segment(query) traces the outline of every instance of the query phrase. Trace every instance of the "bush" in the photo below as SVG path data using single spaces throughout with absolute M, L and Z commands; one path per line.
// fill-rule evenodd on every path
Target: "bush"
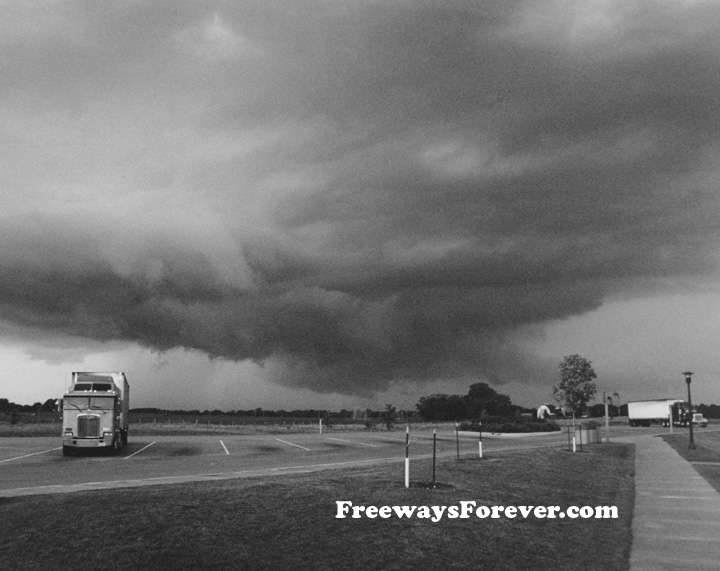
M 508 433 L 525 433 L 561 431 L 560 427 L 557 422 L 527 417 L 487 417 L 481 421 L 475 420 L 467 422 L 461 423 L 460 430 L 469 431 L 480 431 L 481 427 L 483 432 Z

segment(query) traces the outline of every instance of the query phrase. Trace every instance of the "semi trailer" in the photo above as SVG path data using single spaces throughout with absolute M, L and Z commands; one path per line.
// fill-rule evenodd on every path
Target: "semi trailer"
M 702 414 L 691 411 L 689 404 L 681 399 L 660 399 L 655 400 L 628 402 L 628 419 L 630 427 L 643 426 L 649 426 L 652 424 L 660 424 L 664 426 L 669 426 L 670 422 L 675 426 L 688 426 L 690 422 L 705 427 L 707 423 Z
M 100 372 L 73 372 L 71 385 L 61 401 L 63 422 L 62 435 L 63 453 L 66 457 L 76 450 L 103 449 L 115 453 L 128 443 L 129 409 L 129 385 L 125 374 L 121 372 L 104 373 Z

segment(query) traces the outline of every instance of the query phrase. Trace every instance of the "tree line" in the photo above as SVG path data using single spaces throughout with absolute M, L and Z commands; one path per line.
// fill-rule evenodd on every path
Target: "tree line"
M 0 413 L 14 413 L 12 412 L 23 413 L 54 412 L 57 408 L 56 399 L 48 399 L 43 403 L 37 402 L 32 405 L 22 405 L 12 402 L 5 398 L 0 398 Z
M 332 411 L 324 409 L 268 410 L 260 408 L 241 410 L 222 411 L 218 409 L 201 411 L 197 409 L 188 410 L 178 409 L 172 410 L 153 407 L 146 407 L 142 408 L 132 408 L 130 413 L 143 414 L 170 415 L 201 416 L 229 416 L 263 418 L 286 418 L 339 419 L 352 419 L 361 420 L 369 418 L 384 418 L 388 410 L 383 411 L 370 409 L 360 410 L 353 410 L 343 409 L 339 411 Z M 415 411 L 395 411 L 396 415 L 406 419 L 415 416 Z
M 416 406 L 418 412 L 423 419 L 430 422 L 435 421 L 456 421 L 468 419 L 479 418 L 486 416 L 517 416 L 523 413 L 531 413 L 534 409 L 529 409 L 513 404 L 509 396 L 498 392 L 486 383 L 479 382 L 471 385 L 466 395 L 448 394 L 434 394 L 420 398 Z

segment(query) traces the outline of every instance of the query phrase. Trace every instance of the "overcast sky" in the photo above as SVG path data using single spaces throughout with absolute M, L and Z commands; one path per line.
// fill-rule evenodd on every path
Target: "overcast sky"
M 420 396 L 436 392 L 465 393 L 472 382 L 485 381 L 524 406 L 549 401 L 562 356 L 577 352 L 594 362 L 600 391 L 618 392 L 623 400 L 685 395 L 682 371 L 693 370 L 695 400 L 720 403 L 720 192 L 720 5 L 712 1 L 585 1 L 259 0 L 219 2 L 33 2 L 0 2 L 0 219 L 0 396 L 24 404 L 56 397 L 67 387 L 72 370 L 124 370 L 132 386 L 134 406 L 209 408 L 383 407 L 386 402 L 413 409 Z

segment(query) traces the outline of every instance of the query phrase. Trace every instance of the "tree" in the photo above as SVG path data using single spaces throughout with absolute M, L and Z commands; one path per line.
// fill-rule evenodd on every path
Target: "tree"
M 486 383 L 480 382 L 471 385 L 467 396 L 469 413 L 471 417 L 478 418 L 482 416 L 483 412 L 491 416 L 508 416 L 512 415 L 514 411 L 514 407 L 509 396 L 501 394 L 496 391 Z
M 386 409 L 384 413 L 384 422 L 388 430 L 393 429 L 396 421 L 396 407 L 390 404 L 386 404 Z
M 462 395 L 433 394 L 429 396 L 421 397 L 416 406 L 416 408 L 425 421 L 453 421 L 463 419 L 467 417 L 467 404 L 465 399 Z
M 42 404 L 41 409 L 42 412 L 56 412 L 57 410 L 57 406 L 56 399 L 48 399 Z
M 576 354 L 565 357 L 559 366 L 560 374 L 560 383 L 553 387 L 553 394 L 557 402 L 571 410 L 574 418 L 576 414 L 581 412 L 596 393 L 596 387 L 593 381 L 597 376 L 591 365 L 590 361 Z

